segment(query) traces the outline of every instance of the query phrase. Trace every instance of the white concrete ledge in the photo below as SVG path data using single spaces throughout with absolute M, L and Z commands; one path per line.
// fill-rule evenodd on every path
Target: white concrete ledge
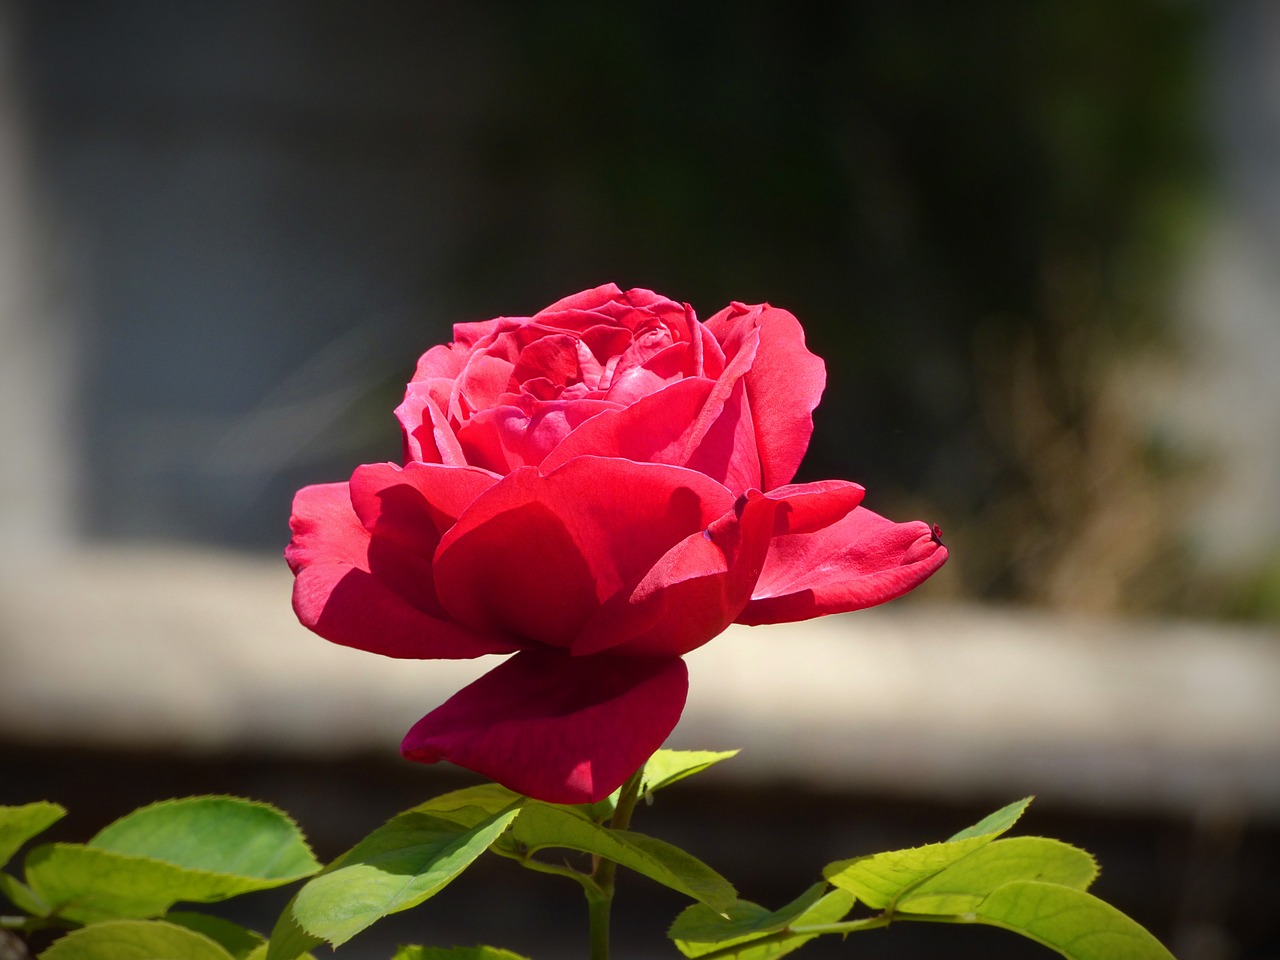
M 1077 621 L 1006 609 L 901 604 L 803 624 L 733 629 L 690 656 L 691 700 L 672 745 L 745 749 L 730 767 L 743 777 L 796 779 L 820 786 L 888 790 L 927 796 L 1035 792 L 1075 802 L 1184 810 L 1224 805 L 1264 817 L 1280 815 L 1280 636 L 1274 631 L 1204 624 Z M 497 661 L 396 661 L 327 644 L 296 624 L 289 606 L 290 575 L 281 560 L 191 551 L 101 548 L 81 551 L 5 574 L 0 584 L 0 738 L 18 742 L 212 751 L 242 749 L 318 754 L 369 749 L 393 753 L 411 722 Z

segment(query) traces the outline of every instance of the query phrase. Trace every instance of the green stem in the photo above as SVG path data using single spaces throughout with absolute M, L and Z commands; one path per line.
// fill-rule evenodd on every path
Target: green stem
M 593 887 L 586 887 L 589 910 L 590 936 L 590 960 L 609 960 L 610 948 L 610 915 L 615 886 L 617 863 L 597 856 L 594 860 L 592 875 Z M 623 830 L 627 829 L 640 794 L 644 769 L 642 765 L 623 785 L 609 826 L 613 829 Z

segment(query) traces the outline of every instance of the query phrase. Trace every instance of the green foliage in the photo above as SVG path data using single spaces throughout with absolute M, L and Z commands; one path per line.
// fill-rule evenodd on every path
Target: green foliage
M 66 810 L 58 804 L 42 801 L 18 806 L 0 806 L 0 866 L 4 866 L 18 849 L 28 840 L 42 832 L 65 815 Z
M 234 960 L 233 955 L 207 936 L 186 927 L 162 921 L 119 920 L 94 924 L 73 932 L 59 940 L 40 955 L 40 960 Z
M 593 821 L 578 809 L 530 801 L 496 851 L 524 862 L 546 848 L 563 848 L 596 855 L 619 864 L 718 910 L 724 910 L 736 900 L 736 892 L 731 884 L 708 866 L 682 850 L 658 839 L 630 831 L 610 829 Z
M 1000 810 L 945 842 L 904 850 L 894 851 L 835 862 L 824 868 L 823 875 L 833 886 L 850 891 L 864 904 L 875 909 L 889 908 L 905 892 L 985 846 L 1013 826 L 1031 800 L 1025 799 Z
M 28 852 L 24 875 L 32 893 L 60 918 L 82 923 L 121 918 L 138 919 L 161 916 L 176 902 L 214 902 L 249 892 L 277 887 L 314 873 L 319 867 L 296 826 L 284 814 L 267 805 L 225 797 L 204 797 L 153 804 L 114 822 L 86 844 L 47 843 Z
M 114 822 L 85 844 L 55 843 L 36 847 L 26 855 L 26 883 L 0 873 L 0 890 L 26 917 L 3 917 L 4 927 L 24 932 L 57 925 L 70 931 L 40 955 L 40 960 L 296 960 L 327 941 L 336 947 L 389 914 L 415 907 L 437 893 L 488 849 L 529 868 L 575 878 L 593 905 L 610 900 L 614 867 L 628 868 L 695 900 L 674 921 L 668 933 L 683 956 L 698 960 L 776 960 L 820 936 L 851 934 L 905 920 L 989 925 L 1019 933 L 1073 960 L 1173 960 L 1167 950 L 1137 923 L 1086 891 L 1099 872 L 1091 855 L 1058 839 L 1003 836 L 1027 809 L 1029 798 L 1010 804 L 944 842 L 836 861 L 822 871 L 825 878 L 776 911 L 738 898 L 732 884 L 702 861 L 663 841 L 610 824 L 611 817 L 625 824 L 636 799 L 701 771 L 733 753 L 660 751 L 611 805 L 561 806 L 525 799 L 494 783 L 453 791 L 396 815 L 327 866 L 295 893 L 268 939 L 231 921 L 196 912 L 169 912 L 176 901 L 211 902 L 305 878 L 320 868 L 291 819 L 268 805 L 226 797 L 203 797 L 152 804 Z M 53 803 L 0 808 L 0 851 L 10 854 L 65 813 Z M 526 960 L 514 953 L 492 946 L 443 947 L 401 946 L 392 960 Z M 546 849 L 591 855 L 591 871 L 576 870 L 561 858 L 538 859 Z

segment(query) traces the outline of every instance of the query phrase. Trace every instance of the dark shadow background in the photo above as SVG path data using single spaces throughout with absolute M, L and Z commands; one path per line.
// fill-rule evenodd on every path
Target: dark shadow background
M 278 549 L 291 493 L 304 483 L 348 477 L 353 462 L 398 456 L 391 410 L 419 352 L 448 337 L 451 322 L 533 312 L 562 295 L 609 280 L 663 291 L 708 316 L 732 300 L 773 302 L 798 314 L 831 375 L 802 479 L 841 477 L 862 481 L 880 512 L 936 520 L 964 562 L 949 569 L 937 591 L 1093 610 L 1222 612 L 1238 598 L 1193 578 L 1176 517 L 1188 503 L 1188 456 L 1139 421 L 1122 391 L 1129 364 L 1155 351 L 1177 354 L 1168 304 L 1209 173 L 1202 104 L 1207 10 L 1194 2 L 1080 0 L 809 4 L 377 4 L 217 2 L 192 9 L 143 0 L 21 4 L 21 34 L 41 175 L 60 223 L 65 287 L 76 291 L 83 357 L 79 450 L 93 468 L 80 485 L 84 529 L 101 537 L 185 539 Z

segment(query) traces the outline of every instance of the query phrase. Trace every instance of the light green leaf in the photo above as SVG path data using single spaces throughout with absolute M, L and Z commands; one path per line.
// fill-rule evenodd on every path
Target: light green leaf
M 921 883 L 897 901 L 896 910 L 901 913 L 928 914 L 961 914 L 971 912 L 990 894 L 999 887 L 1014 881 L 1040 881 L 1083 890 L 1087 889 L 1099 873 L 1096 862 L 1087 852 L 1057 840 L 1034 837 L 1015 837 L 996 840 Z
M 1011 803 L 989 815 L 977 823 L 960 831 L 949 838 L 949 842 L 984 836 L 991 837 L 998 836 L 1008 831 L 1021 817 L 1034 798 L 1028 797 Z
M 695 958 L 736 945 L 737 949 L 729 955 L 736 960 L 775 960 L 795 951 L 819 935 L 805 932 L 803 928 L 840 922 L 853 908 L 856 899 L 849 892 L 837 889 L 829 892 L 807 908 L 780 930 L 773 933 L 743 937 L 717 943 L 697 943 L 677 940 L 676 945 L 686 957 Z
M 643 834 L 606 828 L 592 821 L 577 809 L 533 801 L 526 806 L 497 851 L 522 860 L 545 848 L 566 848 L 604 857 L 718 910 L 727 909 L 736 899 L 736 892 L 730 883 L 705 864 L 675 846 Z
M 782 930 L 820 899 L 828 888 L 827 884 L 820 882 L 811 887 L 795 900 L 775 912 L 746 900 L 736 900 L 721 913 L 700 903 L 693 904 L 681 912 L 668 930 L 668 937 L 674 940 L 704 943 L 722 943 L 733 939 L 753 937 Z
M 228 920 L 203 913 L 173 911 L 164 916 L 165 921 L 196 931 L 217 943 L 238 960 L 244 960 L 266 942 L 264 937 Z
M 39 960 L 235 960 L 230 953 L 204 935 L 181 926 L 161 921 L 121 920 L 94 924 L 72 932 L 57 941 L 39 956 Z
M 853 893 L 861 902 L 874 909 L 884 909 L 895 903 L 903 895 L 925 880 L 985 846 L 1013 825 L 1030 802 L 1028 798 L 1003 808 L 945 842 L 866 856 L 830 863 L 823 871 L 824 878 L 834 885 Z
M 51 906 L 42 900 L 29 888 L 7 873 L 0 873 L 0 894 L 10 901 L 15 907 L 30 915 L 38 917 L 47 917 L 52 911 Z
M 44 800 L 17 806 L 0 806 L 0 866 L 5 865 L 25 842 L 42 832 L 66 814 L 65 807 Z
M 436 948 L 412 945 L 400 947 L 391 960 L 528 960 L 526 958 L 507 950 L 486 946 L 441 948 Z
M 486 850 L 517 816 L 519 808 L 515 806 L 470 826 L 477 805 L 464 803 L 443 813 L 419 812 L 431 802 L 397 816 L 368 836 L 340 859 L 339 864 L 308 882 L 296 895 L 290 912 L 304 932 L 339 945 L 384 916 L 416 906 L 440 890 Z M 281 953 L 273 949 L 269 955 L 275 960 Z
M 123 817 L 100 831 L 87 845 L 93 848 L 158 860 L 196 871 L 284 883 L 312 874 L 320 868 L 296 825 L 287 815 L 267 804 L 227 796 L 205 796 L 155 803 Z
M 52 844 L 34 848 L 26 858 L 26 880 L 32 891 L 65 918 L 84 923 L 117 918 L 139 919 L 161 915 L 177 901 L 214 902 L 252 891 L 272 888 L 305 877 L 320 868 L 295 825 L 283 814 L 269 805 L 225 797 L 203 797 L 155 804 L 132 813 L 110 825 L 86 844 Z
M 731 758 L 738 754 L 739 750 L 721 751 L 694 751 L 659 749 L 645 765 L 642 783 L 642 794 L 649 795 L 656 791 L 702 771 L 723 760 Z
M 974 921 L 993 925 L 1019 933 L 1057 951 L 1070 960 L 1174 960 L 1173 955 L 1143 927 L 1118 910 L 1084 891 L 1042 882 L 1022 881 L 1007 884 L 994 891 L 971 916 Z

